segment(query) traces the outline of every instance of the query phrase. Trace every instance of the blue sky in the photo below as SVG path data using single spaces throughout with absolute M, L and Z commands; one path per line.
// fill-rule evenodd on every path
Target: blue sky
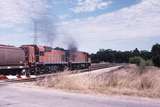
M 153 44 L 160 43 L 160 4 L 159 0 L 97 0 L 27 0 L 6 0 L 0 2 L 0 8 L 1 6 L 0 15 L 1 13 L 0 22 L 0 44 L 9 44 L 19 46 L 22 44 L 29 44 L 33 43 L 34 29 L 33 19 L 37 21 L 42 20 L 39 25 L 39 30 L 37 34 L 38 36 L 39 44 L 43 44 L 49 45 L 48 41 L 53 42 L 53 47 L 59 46 L 66 48 L 69 42 L 75 42 L 80 50 L 87 51 L 91 53 L 103 48 L 107 49 L 126 50 L 131 50 L 135 48 L 150 50 Z M 46 33 L 41 31 L 45 29 L 49 29 Z M 44 22 L 48 24 L 43 26 Z M 42 16 L 46 15 L 47 18 Z M 47 39 L 51 39 L 49 41 Z
M 78 14 L 71 10 L 74 10 L 74 6 L 76 6 L 78 1 L 79 0 L 70 0 L 70 2 L 67 0 L 63 0 L 59 1 L 57 0 L 55 4 L 57 5 L 53 8 L 56 10 L 57 10 L 55 14 L 57 14 L 59 16 L 63 16 L 67 19 L 72 19 L 77 18 L 79 19 L 80 17 L 80 19 L 89 17 L 96 16 L 101 14 L 115 11 L 125 7 L 129 7 L 130 6 L 138 3 L 139 2 L 141 1 L 139 0 L 98 0 L 96 1 L 101 1 L 106 2 L 111 1 L 112 3 L 108 6 L 104 6 L 104 7 L 100 9 L 96 9 L 95 11 L 89 11 L 79 12 Z

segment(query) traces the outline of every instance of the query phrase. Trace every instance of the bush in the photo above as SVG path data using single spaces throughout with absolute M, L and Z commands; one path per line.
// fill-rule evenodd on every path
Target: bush
M 138 65 L 139 66 L 144 64 L 145 62 L 145 60 L 143 58 L 139 57 L 131 57 L 133 58 L 129 58 L 129 63 Z
M 154 65 L 152 60 L 148 60 L 144 63 L 147 63 L 144 65 L 149 66 L 153 66 Z
M 135 64 L 139 66 L 139 73 L 142 74 L 145 70 L 146 66 L 152 66 L 153 65 L 152 60 L 146 60 L 148 61 L 145 60 L 141 57 L 132 57 L 134 58 L 130 58 L 129 61 L 130 63 Z

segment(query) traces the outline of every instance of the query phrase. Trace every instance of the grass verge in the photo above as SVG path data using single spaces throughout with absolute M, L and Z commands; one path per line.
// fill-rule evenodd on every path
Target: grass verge
M 135 65 L 128 65 L 120 69 L 112 69 L 112 72 L 104 72 L 104 70 L 99 70 L 96 72 L 91 72 L 75 74 L 67 75 L 58 75 L 54 77 L 46 77 L 46 78 L 42 80 L 38 80 L 35 84 L 39 86 L 46 87 L 59 89 L 72 90 L 70 91 L 77 90 L 83 92 L 90 91 L 98 93 L 107 94 L 114 94 L 123 95 L 136 96 L 160 98 L 160 71 L 158 68 L 152 67 L 147 67 L 143 70 L 146 71 L 141 74 L 139 72 L 140 68 Z

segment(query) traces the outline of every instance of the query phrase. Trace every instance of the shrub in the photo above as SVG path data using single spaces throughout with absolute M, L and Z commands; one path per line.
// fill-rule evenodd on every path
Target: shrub
M 133 64 L 135 64 L 139 66 L 139 73 L 142 74 L 145 70 L 146 66 L 150 66 L 153 65 L 151 60 L 146 60 L 148 61 L 145 60 L 141 57 L 133 57 L 129 59 L 129 62 Z
M 129 59 L 129 63 L 138 65 L 139 66 L 144 64 L 145 62 L 145 60 L 143 58 L 139 57 L 135 56 L 137 57 L 133 57 Z
M 146 63 L 145 65 L 148 66 L 153 66 L 154 65 L 152 60 L 146 60 L 145 64 Z

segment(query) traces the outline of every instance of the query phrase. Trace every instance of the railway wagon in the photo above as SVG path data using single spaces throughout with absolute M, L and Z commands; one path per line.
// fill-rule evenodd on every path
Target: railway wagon
M 23 49 L 17 47 L 6 45 L 0 45 L 0 74 L 6 74 L 4 75 L 11 74 L 15 74 L 20 73 L 24 68 L 25 70 L 26 65 L 25 64 L 25 51 L 24 53 Z

